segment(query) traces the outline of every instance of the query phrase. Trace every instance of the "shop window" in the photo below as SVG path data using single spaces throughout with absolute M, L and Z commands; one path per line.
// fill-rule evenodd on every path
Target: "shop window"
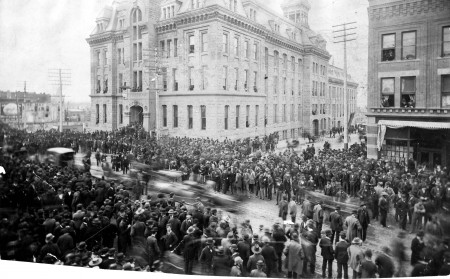
M 382 35 L 382 61 L 390 61 L 395 60 L 395 34 L 385 34 L 387 35 Z
M 394 97 L 395 87 L 395 82 L 394 78 L 385 78 L 381 79 L 381 101 L 382 107 L 394 107 L 395 105 Z
M 441 78 L 441 103 L 442 107 L 450 107 L 450 75 L 442 75 Z
M 416 83 L 416 77 L 402 77 L 401 80 L 401 107 L 413 108 L 415 107 L 415 103 Z
M 403 32 L 402 35 L 402 60 L 407 60 L 416 59 L 416 31 L 411 31 L 413 32 Z

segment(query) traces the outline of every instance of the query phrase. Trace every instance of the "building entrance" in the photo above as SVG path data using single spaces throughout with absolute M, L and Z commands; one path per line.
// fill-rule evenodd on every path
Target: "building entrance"
M 314 136 L 319 136 L 319 121 L 317 120 L 313 120 L 313 130 Z
M 130 124 L 136 124 L 140 126 L 144 125 L 143 124 L 143 108 L 140 106 L 132 106 L 130 109 Z

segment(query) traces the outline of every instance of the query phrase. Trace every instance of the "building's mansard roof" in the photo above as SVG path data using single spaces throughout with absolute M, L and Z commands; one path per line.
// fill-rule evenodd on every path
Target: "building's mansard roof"
M 251 20 L 260 25 L 264 26 L 268 31 L 305 46 L 314 46 L 326 52 L 326 42 L 323 37 L 306 26 L 294 22 L 266 6 L 267 0 L 236 0 L 236 13 Z M 147 5 L 145 0 L 127 0 L 115 1 L 111 4 L 104 7 L 97 17 L 96 21 L 97 25 L 91 34 L 91 38 L 106 32 L 119 31 L 130 25 L 130 19 L 133 9 L 139 7 L 143 14 L 143 18 L 147 18 L 145 15 Z M 173 5 L 175 8 L 175 17 L 180 14 L 187 13 L 210 6 L 219 6 L 229 10 L 229 6 L 230 0 L 161 0 L 161 7 Z M 308 0 L 285 0 L 281 6 L 304 6 L 308 11 L 310 7 Z M 250 8 L 256 12 L 256 17 L 253 19 L 249 13 Z M 119 19 L 123 19 L 123 25 L 121 29 L 119 23 Z M 192 10 L 192 1 L 194 1 L 194 7 Z
M 341 68 L 337 67 L 333 65 L 329 65 L 328 68 L 328 78 L 332 80 L 330 81 L 337 80 L 341 81 L 343 82 L 345 77 L 344 70 Z M 353 80 L 351 75 L 349 74 L 347 74 L 347 81 L 349 84 L 354 86 L 358 86 L 357 82 Z

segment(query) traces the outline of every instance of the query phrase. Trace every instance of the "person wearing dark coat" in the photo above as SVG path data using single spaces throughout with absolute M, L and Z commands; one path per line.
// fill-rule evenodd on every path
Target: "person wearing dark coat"
M 270 241 L 268 237 L 263 237 L 263 241 L 264 245 L 262 249 L 261 255 L 264 257 L 264 261 L 266 266 L 266 271 L 267 277 L 270 277 L 276 270 L 275 271 L 276 264 L 278 260 L 278 257 L 275 250 L 269 243 Z
M 425 248 L 425 244 L 423 240 L 424 232 L 422 231 L 420 231 L 416 234 L 418 235 L 414 238 L 413 239 L 411 243 L 411 265 L 413 265 L 413 266 L 422 258 L 421 255 L 422 250 Z
M 274 230 L 272 236 L 274 242 L 273 246 L 277 255 L 278 260 L 277 261 L 277 268 L 279 273 L 283 272 L 282 271 L 282 255 L 284 248 L 284 244 L 287 240 L 286 234 L 285 233 L 283 229 L 277 224 L 274 226 Z
M 250 256 L 251 251 L 251 247 L 249 243 L 248 244 L 249 235 L 247 234 L 245 234 L 242 240 L 240 240 L 237 244 L 239 255 L 242 258 L 243 262 L 243 267 L 246 267 Z M 244 277 L 247 273 L 246 268 L 243 268 L 242 273 L 243 271 Z
M 331 230 L 327 229 L 329 230 L 325 230 L 325 234 L 321 239 L 319 243 L 319 245 L 321 248 L 321 254 L 323 259 L 322 270 L 322 277 L 326 279 L 325 273 L 326 275 L 327 265 L 328 267 L 328 278 L 332 278 L 332 264 L 334 257 L 334 252 L 332 242 L 330 238 L 332 233 Z
M 196 240 L 193 234 L 195 230 L 192 226 L 187 230 L 187 234 L 184 237 L 182 241 L 184 246 L 183 252 L 184 262 L 185 263 L 184 268 L 185 274 L 193 274 L 192 271 L 194 262 L 196 258 L 198 245 L 196 245 Z
M 307 270 L 308 265 L 310 267 L 310 271 L 309 275 L 314 274 L 315 272 L 316 253 L 316 249 L 318 241 L 318 236 L 313 224 L 314 223 L 309 223 L 306 230 L 303 234 L 303 236 L 307 239 L 306 243 L 301 243 L 306 245 L 303 248 L 305 252 L 305 259 L 303 262 L 303 274 L 308 275 Z
M 160 238 L 163 240 L 163 247 L 164 251 L 169 251 L 173 250 L 176 246 L 174 246 L 178 243 L 178 239 L 174 232 L 172 230 L 170 225 L 168 224 L 166 228 L 166 234 Z
M 47 254 L 51 254 L 56 257 L 59 258 L 60 258 L 61 254 L 61 252 L 57 244 L 53 243 L 54 235 L 50 233 L 46 235 L 45 240 L 46 244 L 42 246 L 37 262 L 42 262 L 44 258 Z
M 337 206 L 334 212 L 330 213 L 329 217 L 330 227 L 332 231 L 331 240 L 332 244 L 333 242 L 337 243 L 339 240 L 340 234 L 343 230 L 343 218 L 340 212 L 340 206 Z
M 199 259 L 199 261 L 202 267 L 202 275 L 212 275 L 213 268 L 212 267 L 213 263 L 213 259 L 216 253 L 214 249 L 214 240 L 211 238 L 207 238 L 206 243 L 207 244 L 203 249 L 200 254 Z
M 366 207 L 366 203 L 362 203 L 357 213 L 357 217 L 360 223 L 362 228 L 361 227 L 360 233 L 362 241 L 365 241 L 366 239 L 367 233 L 367 229 L 370 223 L 370 217 Z
M 216 276 L 229 276 L 232 267 L 232 263 L 229 257 L 224 255 L 224 248 L 221 246 L 217 248 L 216 253 L 213 257 L 212 262 L 212 267 L 213 275 Z
M 342 271 L 344 274 L 344 279 L 348 279 L 348 263 L 349 257 L 348 252 L 348 248 L 350 245 L 346 240 L 346 232 L 342 231 L 340 234 L 340 240 L 337 244 L 336 242 L 335 251 L 335 258 L 337 262 L 337 279 L 341 279 L 342 277 Z
M 383 253 L 378 254 L 376 258 L 375 259 L 375 263 L 378 269 L 379 278 L 392 278 L 394 274 L 395 270 L 395 266 L 393 261 L 389 255 L 388 255 L 390 251 L 388 247 L 385 246 L 381 248 Z
M 61 257 L 65 257 L 67 253 L 73 249 L 75 247 L 73 238 L 70 234 L 68 229 L 64 229 L 62 230 L 63 234 L 58 238 L 57 243 L 61 253 Z

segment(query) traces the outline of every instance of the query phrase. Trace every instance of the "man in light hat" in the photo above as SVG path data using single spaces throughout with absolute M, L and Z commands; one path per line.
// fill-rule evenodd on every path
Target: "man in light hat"
M 37 262 L 41 263 L 46 255 L 49 254 L 51 254 L 57 257 L 58 259 L 61 255 L 61 253 L 59 248 L 58 245 L 53 242 L 54 236 L 53 234 L 49 233 L 48 233 L 45 238 L 45 240 L 46 244 L 43 245 L 40 251 L 39 258 L 38 256 Z
M 357 278 L 361 278 L 361 264 L 364 259 L 364 255 L 361 245 L 362 247 L 362 242 L 360 238 L 356 237 L 352 240 L 351 245 L 348 249 L 349 261 L 349 265 L 351 269 L 352 267 L 353 273 L 353 279 Z
M 296 233 L 291 234 L 291 239 L 286 245 L 283 252 L 286 257 L 288 274 L 287 278 L 297 278 L 297 276 L 302 275 L 303 265 L 303 260 L 305 256 L 302 246 L 300 243 L 299 235 Z
M 249 259 L 247 263 L 247 269 L 248 273 L 249 273 L 256 268 L 256 263 L 261 260 L 262 261 L 264 262 L 264 258 L 261 254 L 262 250 L 259 244 L 260 243 L 256 243 L 252 246 L 251 250 L 253 254 Z
M 344 224 L 345 229 L 346 227 L 347 233 L 347 240 L 351 242 L 356 236 L 357 238 L 358 231 L 362 229 L 362 227 L 357 217 L 357 210 L 353 210 L 351 215 L 350 215 L 345 219 Z
M 242 277 L 243 275 L 243 261 L 241 257 L 237 256 L 238 257 L 234 258 L 234 264 L 231 270 L 230 275 L 232 277 Z

